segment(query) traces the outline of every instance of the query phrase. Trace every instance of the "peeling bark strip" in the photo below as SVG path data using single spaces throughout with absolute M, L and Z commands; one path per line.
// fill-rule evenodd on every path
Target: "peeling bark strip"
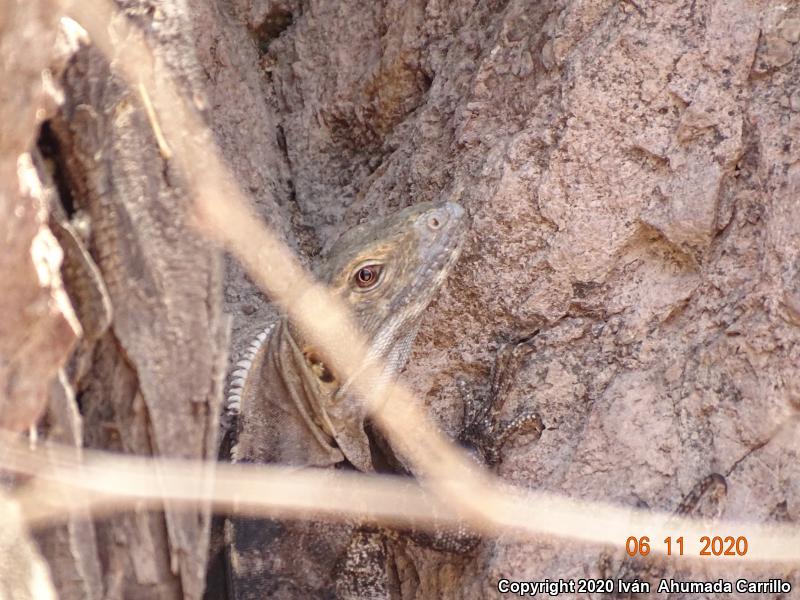
M 4 75 L 8 92 L 0 97 L 0 223 L 0 313 L 5 317 L 0 320 L 0 427 L 20 431 L 34 424 L 45 408 L 51 383 L 81 331 L 66 299 L 59 274 L 61 251 L 47 225 L 46 199 L 30 153 L 36 136 L 36 126 L 52 102 L 48 95 L 53 86 L 45 70 L 52 58 L 58 12 L 52 2 L 33 0 L 25 3 L 6 3 L 0 22 L 0 69 Z M 38 40 L 34 47 L 26 50 L 31 40 Z
M 0 20 L 0 69 L 4 78 L 4 92 L 0 97 L 0 261 L 0 383 L 0 428 L 21 431 L 33 426 L 46 409 L 53 390 L 59 385 L 58 375 L 82 330 L 65 292 L 60 272 L 63 251 L 48 225 L 48 190 L 36 165 L 34 148 L 38 124 L 52 107 L 56 93 L 48 67 L 53 59 L 60 6 L 58 2 L 33 0 L 4 3 Z M 51 562 L 49 570 L 41 554 L 22 526 L 19 508 L 4 496 L 15 480 L 3 472 L 4 457 L 0 454 L 0 598 L 23 600 L 56 600 L 53 581 L 58 582 L 57 565 Z M 93 546 L 88 544 L 74 549 L 75 555 L 92 552 Z M 68 409 L 66 401 L 59 407 Z
M 218 422 L 227 339 L 220 303 L 222 267 L 218 253 L 189 228 L 186 210 L 190 203 L 177 176 L 163 158 L 140 98 L 109 70 L 107 60 L 91 47 L 83 47 L 74 55 L 63 76 L 65 102 L 50 125 L 56 142 L 53 159 L 70 195 L 69 217 L 88 217 L 88 247 L 107 290 L 113 316 L 109 331 L 98 338 L 90 365 L 76 382 L 84 422 L 85 442 L 88 446 L 146 455 L 212 460 L 216 454 Z M 97 524 L 98 554 L 101 558 L 105 598 L 200 598 L 203 590 L 210 517 L 207 510 L 198 514 L 165 506 L 165 513 L 128 513 Z M 70 292 L 81 313 L 90 317 L 97 300 L 77 284 Z

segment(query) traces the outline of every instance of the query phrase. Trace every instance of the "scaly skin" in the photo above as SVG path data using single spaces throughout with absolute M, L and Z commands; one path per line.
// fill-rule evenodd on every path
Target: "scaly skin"
M 322 362 L 320 353 L 305 341 L 300 332 L 285 318 L 270 326 L 253 342 L 233 375 L 228 398 L 229 411 L 239 413 L 237 439 L 232 455 L 236 462 L 277 463 L 319 468 L 356 468 L 367 473 L 374 470 L 370 441 L 365 430 L 366 413 L 362 401 Z M 466 227 L 464 211 L 457 203 L 424 204 L 412 206 L 379 222 L 357 226 L 340 239 L 316 270 L 317 277 L 348 305 L 353 318 L 370 345 L 370 355 L 380 359 L 385 368 L 379 385 L 393 380 L 406 363 L 423 311 L 430 304 L 458 259 Z M 354 527 L 344 524 L 323 524 L 311 521 L 280 522 L 267 520 L 233 519 L 228 523 L 226 535 L 230 550 L 230 596 L 238 600 L 335 596 L 336 564 L 344 558 Z

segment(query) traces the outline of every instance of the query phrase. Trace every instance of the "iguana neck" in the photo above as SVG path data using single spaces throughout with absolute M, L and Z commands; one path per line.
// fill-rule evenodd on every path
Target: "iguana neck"
M 248 414 L 246 424 L 264 430 L 260 436 L 243 435 L 240 429 L 233 460 L 245 460 L 249 462 L 269 462 L 324 467 L 344 460 L 344 456 L 338 447 L 333 430 L 324 410 L 325 396 L 331 392 L 321 387 L 318 374 L 293 337 L 291 327 L 286 319 L 281 319 L 265 330 L 266 336 L 257 344 L 250 344 L 251 353 L 238 365 L 247 372 L 238 371 L 242 386 L 238 389 L 232 385 L 229 397 L 239 394 Z

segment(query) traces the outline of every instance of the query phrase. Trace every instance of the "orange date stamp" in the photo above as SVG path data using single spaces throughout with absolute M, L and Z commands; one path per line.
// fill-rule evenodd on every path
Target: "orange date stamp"
M 665 548 L 664 553 L 668 556 L 683 556 L 687 553 L 692 556 L 707 557 L 734 556 L 746 556 L 749 546 L 747 538 L 743 536 L 702 536 L 693 544 L 682 536 L 676 537 L 668 536 L 663 541 Z M 626 541 L 625 547 L 628 555 L 632 557 L 649 555 L 653 548 L 650 536 L 629 536 Z

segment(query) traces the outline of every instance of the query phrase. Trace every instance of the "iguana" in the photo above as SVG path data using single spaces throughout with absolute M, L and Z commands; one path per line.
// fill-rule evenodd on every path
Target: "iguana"
M 405 471 L 402 461 L 391 455 L 391 448 L 369 426 L 363 403 L 322 360 L 320 354 L 287 319 L 283 318 L 267 326 L 250 345 L 231 376 L 227 402 L 229 416 L 238 421 L 232 455 L 233 462 L 280 463 L 309 468 L 354 468 L 364 472 L 391 469 Z M 357 226 L 342 236 L 314 271 L 318 279 L 344 300 L 370 347 L 370 354 L 382 360 L 384 382 L 392 380 L 405 365 L 423 313 L 438 292 L 459 257 L 467 225 L 464 209 L 453 202 L 417 204 L 377 222 Z M 226 543 L 229 552 L 228 595 L 232 600 L 310 597 L 382 597 L 381 582 L 336 582 L 348 567 L 378 579 L 369 560 L 383 560 L 367 546 L 357 547 L 362 539 L 373 540 L 351 524 L 235 518 L 226 523 Z M 521 421 L 540 424 L 537 417 Z M 441 539 L 463 541 L 458 535 Z

